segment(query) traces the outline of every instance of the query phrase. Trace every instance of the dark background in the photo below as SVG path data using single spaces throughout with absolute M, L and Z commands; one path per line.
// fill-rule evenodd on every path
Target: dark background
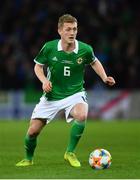
M 112 89 L 140 89 L 140 48 L 139 50 L 140 44 L 139 40 L 140 38 L 140 3 L 134 0 L 130 1 L 126 0 L 6 0 L 1 3 L 0 8 L 0 90 L 25 90 L 29 88 L 39 90 L 41 84 L 35 75 L 33 70 L 34 64 L 33 60 L 45 42 L 59 37 L 57 33 L 57 24 L 59 16 L 60 16 L 66 13 L 70 13 L 78 19 L 79 25 L 79 31 L 77 39 L 89 44 L 92 45 L 95 54 L 103 64 L 108 74 L 114 77 L 117 83 Z M 96 88 L 110 88 L 105 86 L 89 66 L 86 69 L 85 77 L 86 81 L 85 86 L 87 89 Z

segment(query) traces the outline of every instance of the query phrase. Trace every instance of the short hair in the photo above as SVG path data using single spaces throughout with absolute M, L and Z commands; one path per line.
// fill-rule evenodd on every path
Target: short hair
M 64 23 L 72 23 L 76 22 L 77 24 L 77 19 L 73 16 L 69 14 L 66 14 L 62 15 L 60 18 L 59 16 L 58 24 L 58 28 L 62 27 Z

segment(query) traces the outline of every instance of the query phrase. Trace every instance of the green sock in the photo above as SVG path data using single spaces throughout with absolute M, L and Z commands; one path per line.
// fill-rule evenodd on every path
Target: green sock
M 85 121 L 83 122 L 79 122 L 75 120 L 72 125 L 70 136 L 69 145 L 68 143 L 67 150 L 65 151 L 69 152 L 73 152 L 75 150 L 76 146 L 78 143 L 81 137 L 85 127 Z
M 26 159 L 30 160 L 34 159 L 33 158 L 34 151 L 37 143 L 37 137 L 31 137 L 28 135 L 26 135 L 25 140 L 25 147 L 26 155 Z

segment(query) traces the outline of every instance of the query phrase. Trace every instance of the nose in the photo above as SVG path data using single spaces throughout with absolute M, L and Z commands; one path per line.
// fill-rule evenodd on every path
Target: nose
M 72 35 L 74 34 L 74 30 L 72 29 L 70 32 L 71 36 Z

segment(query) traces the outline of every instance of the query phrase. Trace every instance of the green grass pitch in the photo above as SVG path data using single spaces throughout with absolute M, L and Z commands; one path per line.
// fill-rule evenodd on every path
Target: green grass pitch
M 88 179 L 124 179 L 122 178 L 131 179 L 140 179 L 140 121 L 114 121 L 110 122 L 96 121 L 91 120 L 87 122 L 87 125 L 83 136 L 80 141 L 76 150 L 77 155 L 81 162 L 82 166 L 81 168 L 76 168 L 70 167 L 68 163 L 64 161 L 63 157 L 69 136 L 70 127 L 71 125 L 64 122 L 64 120 L 55 121 L 49 124 L 44 129 L 38 139 L 38 145 L 35 152 L 34 165 L 29 167 L 16 167 L 15 164 L 24 157 L 24 148 L 23 146 L 24 138 L 28 125 L 28 121 L 6 121 L 2 120 L 0 123 L 0 178 L 21 179 Z M 91 151 L 100 147 L 109 150 L 113 158 L 111 168 L 104 170 L 95 170 L 89 167 L 88 161 L 88 157 Z

